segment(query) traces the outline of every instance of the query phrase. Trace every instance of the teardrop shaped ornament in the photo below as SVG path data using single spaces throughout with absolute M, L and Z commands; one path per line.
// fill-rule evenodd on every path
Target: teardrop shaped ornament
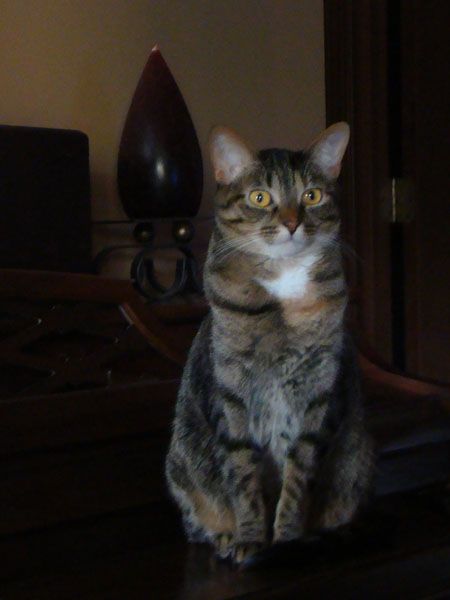
M 131 219 L 189 217 L 196 216 L 200 205 L 203 183 L 203 172 L 201 151 L 193 123 L 182 95 L 171 73 L 158 48 L 152 50 L 136 89 L 126 119 L 119 148 L 117 177 L 120 197 L 126 213 Z

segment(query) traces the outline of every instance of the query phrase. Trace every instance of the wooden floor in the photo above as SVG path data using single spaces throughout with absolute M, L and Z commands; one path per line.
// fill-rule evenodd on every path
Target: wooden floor
M 7 553 L 0 558 L 9 575 L 1 580 L 0 600 L 109 600 L 162 599 L 177 598 L 215 600 L 233 598 L 259 599 L 274 598 L 416 599 L 421 598 L 450 598 L 450 493 L 443 487 L 437 486 L 420 491 L 386 496 L 375 501 L 371 510 L 351 534 L 329 538 L 303 545 L 295 544 L 267 552 L 260 563 L 247 570 L 237 570 L 224 563 L 216 563 L 207 547 L 185 545 L 178 527 L 176 515 L 160 515 L 163 522 L 169 524 L 165 531 L 155 531 L 152 506 L 144 507 L 39 532 L 28 532 L 9 540 Z

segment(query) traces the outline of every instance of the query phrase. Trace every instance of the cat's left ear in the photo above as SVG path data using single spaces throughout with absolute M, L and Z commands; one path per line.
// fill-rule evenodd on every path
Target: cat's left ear
M 325 130 L 309 147 L 309 151 L 312 163 L 330 179 L 337 179 L 340 173 L 342 160 L 349 141 L 350 133 L 349 125 L 345 122 L 338 122 Z

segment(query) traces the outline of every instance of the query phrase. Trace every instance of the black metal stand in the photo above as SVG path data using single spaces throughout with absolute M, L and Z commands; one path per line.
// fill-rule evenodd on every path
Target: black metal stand
M 188 292 L 195 292 L 199 293 L 202 291 L 197 272 L 198 272 L 196 260 L 190 248 L 186 246 L 179 246 L 178 249 L 185 255 L 176 261 L 175 277 L 173 283 L 167 288 L 161 285 L 156 276 L 152 257 L 149 253 L 153 252 L 153 249 L 144 249 L 136 255 L 132 263 L 130 272 L 131 276 L 131 280 L 137 291 L 148 299 L 162 301 L 170 298 L 178 294 Z
M 150 221 L 100 221 L 94 224 L 99 225 L 112 225 L 136 223 L 133 231 L 133 235 L 137 243 L 113 245 L 106 247 L 99 252 L 94 259 L 94 271 L 99 272 L 102 264 L 108 256 L 120 250 L 131 249 L 140 249 L 132 261 L 130 271 L 131 281 L 138 292 L 151 302 L 163 301 L 182 293 L 190 292 L 202 293 L 202 286 L 200 280 L 196 258 L 188 244 L 194 237 L 194 226 L 189 220 L 181 219 L 173 222 L 172 229 L 172 235 L 175 243 L 158 246 L 153 246 L 154 234 L 154 223 Z M 171 285 L 166 287 L 159 282 L 155 272 L 153 255 L 156 250 L 164 250 L 176 248 L 183 256 L 176 261 L 175 276 Z

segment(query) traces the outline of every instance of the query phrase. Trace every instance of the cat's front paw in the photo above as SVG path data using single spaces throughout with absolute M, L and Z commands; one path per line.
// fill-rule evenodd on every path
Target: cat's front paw
M 356 509 L 356 505 L 340 503 L 328 508 L 322 516 L 320 521 L 322 529 L 329 530 L 333 530 L 349 524 L 355 516 Z
M 294 524 L 287 524 L 274 527 L 273 539 L 273 543 L 277 543 L 290 542 L 302 538 L 304 533 L 303 528 L 299 523 Z
M 234 545 L 234 536 L 230 533 L 221 533 L 216 536 L 214 541 L 214 545 L 216 553 L 216 556 L 220 559 L 224 560 L 229 558 L 233 556 L 235 546 Z
M 259 552 L 265 548 L 265 544 L 261 542 L 242 542 L 234 545 L 233 551 L 231 556 L 233 561 L 236 565 L 243 566 L 247 566 L 251 564 L 256 557 Z

